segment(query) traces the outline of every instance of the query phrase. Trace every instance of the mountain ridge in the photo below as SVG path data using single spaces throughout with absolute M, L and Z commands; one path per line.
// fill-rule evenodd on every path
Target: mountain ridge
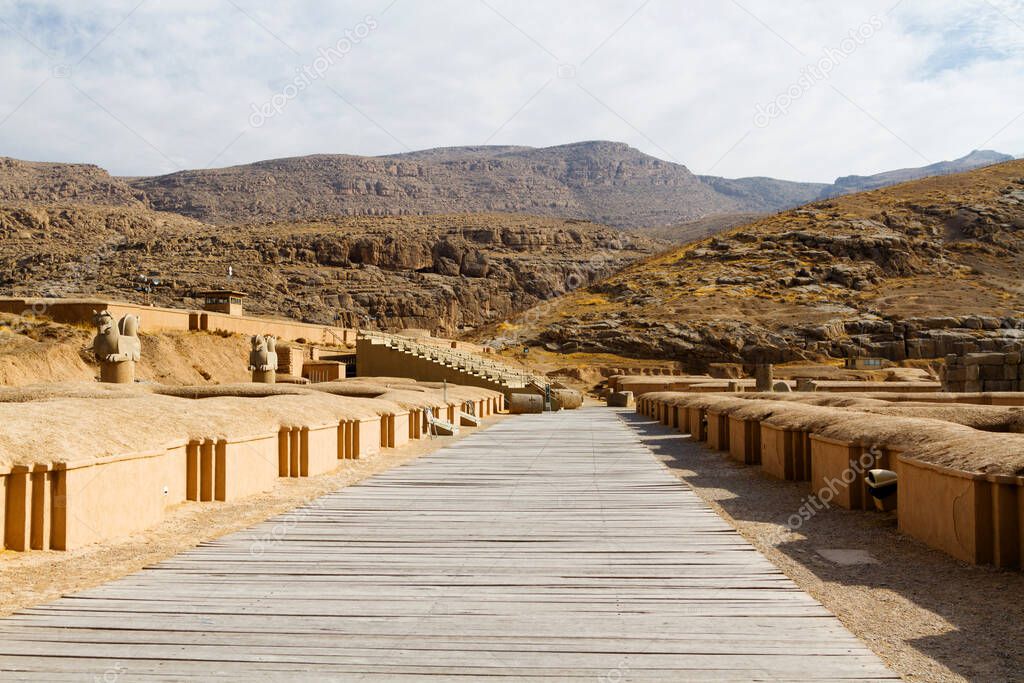
M 624 143 L 598 140 L 569 143 L 550 147 L 502 146 L 443 147 L 372 157 L 347 154 L 320 154 L 272 159 L 212 169 L 195 169 L 155 176 L 116 177 L 95 165 L 24 161 L 0 157 L 0 200 L 144 206 L 214 224 L 326 219 L 332 216 L 375 215 L 433 215 L 502 212 L 592 221 L 623 229 L 665 228 L 713 217 L 772 213 L 825 198 L 888 185 L 928 175 L 951 173 L 1012 159 L 1009 155 L 976 150 L 961 158 L 920 168 L 899 169 L 868 176 L 842 176 L 834 184 L 790 181 L 761 176 L 732 179 L 693 173 L 684 165 L 647 155 Z

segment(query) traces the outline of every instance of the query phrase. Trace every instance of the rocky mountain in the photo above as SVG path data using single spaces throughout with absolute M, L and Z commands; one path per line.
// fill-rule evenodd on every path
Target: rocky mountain
M 879 190 L 822 201 L 738 227 L 638 263 L 587 288 L 523 314 L 497 329 L 481 332 L 480 338 L 514 338 L 517 343 L 535 343 L 560 352 L 598 352 L 682 362 L 697 371 L 717 361 L 744 362 L 837 358 L 858 354 L 893 359 L 942 357 L 968 343 L 990 350 L 1024 339 L 1024 291 L 1020 276 L 1024 269 L 1024 161 L 1012 161 L 965 173 L 934 177 Z
M 398 215 L 496 211 L 584 219 L 624 228 L 664 224 L 733 209 L 738 202 L 713 190 L 683 166 L 651 157 L 620 143 L 590 142 L 550 148 L 484 147 L 439 149 L 382 157 L 323 155 L 273 160 L 220 169 L 187 171 L 133 181 L 132 186 L 146 195 L 154 208 L 216 223 L 299 219 L 337 215 Z
M 658 249 L 656 242 L 583 221 L 496 214 L 414 217 L 338 217 L 318 222 L 283 222 L 266 224 L 214 225 L 134 206 L 108 207 L 0 203 L 0 289 L 6 296 L 104 296 L 175 307 L 198 307 L 197 292 L 229 285 L 249 293 L 248 312 L 367 328 L 426 328 L 448 334 L 505 318 L 540 302 L 591 283 Z M 229 282 L 226 277 L 230 265 L 234 274 Z
M 801 205 L 821 197 L 832 186 L 821 183 L 806 183 L 786 181 L 765 177 L 754 177 L 731 179 L 712 176 L 699 176 L 702 181 L 717 192 L 733 199 L 737 204 L 738 211 L 768 213 Z
M 108 172 L 98 166 L 85 164 L 30 162 L 0 156 L 0 202 L 22 202 L 45 203 L 61 202 L 75 204 L 119 206 L 131 206 L 140 205 L 140 197 L 125 181 L 110 176 Z
M 939 162 L 922 167 L 901 169 L 868 176 L 852 175 L 838 178 L 832 186 L 824 188 L 820 196 L 821 199 L 862 191 L 876 189 L 921 178 L 958 173 L 1012 160 L 1013 156 L 989 150 L 976 150 L 956 160 Z
M 672 226 L 713 215 L 744 213 L 771 213 L 823 198 L 931 175 L 960 171 L 1005 159 L 995 152 L 977 152 L 955 161 L 871 176 L 841 178 L 834 184 L 792 182 L 764 177 L 730 179 L 691 173 L 685 166 L 649 156 L 620 142 L 591 141 L 545 148 L 490 146 L 440 148 L 386 156 L 319 155 L 271 160 L 226 168 L 184 171 L 162 176 L 128 179 L 132 188 L 154 208 L 214 223 L 308 219 L 339 215 L 409 215 L 499 211 L 588 220 L 628 229 Z
M 667 228 L 711 217 L 720 225 L 732 223 L 728 216 L 772 213 L 823 198 L 926 176 L 960 171 L 1007 159 L 1003 154 L 977 151 L 956 161 L 868 176 L 849 176 L 831 184 L 793 182 L 764 177 L 730 179 L 691 173 L 685 166 L 652 157 L 622 143 L 594 141 L 543 148 L 492 146 L 440 148 L 387 156 L 319 155 L 271 160 L 218 169 L 189 170 L 156 177 L 114 178 L 95 165 L 53 164 L 0 159 L 0 201 L 62 202 L 95 205 L 141 205 L 215 224 L 309 220 L 341 216 L 378 215 L 382 216 L 493 212 L 506 212 L 587 220 L 626 229 Z M 683 228 L 674 232 L 686 238 L 693 232 Z

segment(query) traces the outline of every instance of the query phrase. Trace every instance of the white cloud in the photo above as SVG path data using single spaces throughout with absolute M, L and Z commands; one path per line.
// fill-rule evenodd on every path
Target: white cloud
M 545 146 L 585 139 L 623 140 L 650 154 L 685 163 L 696 172 L 822 180 L 953 158 L 982 145 L 1011 153 L 1024 153 L 1024 91 L 1016 85 L 1024 74 L 1024 3 L 1006 1 L 905 0 L 889 13 L 894 1 L 773 3 L 767 0 L 614 2 L 478 0 L 441 0 L 427 4 L 412 0 L 290 4 L 240 0 L 176 3 L 98 1 L 87 4 L 0 2 L 0 154 L 32 159 L 93 162 L 120 174 L 145 174 L 319 152 L 381 154 L 428 147 L 490 143 Z M 828 78 L 814 81 L 787 110 L 764 127 L 754 125 L 755 110 L 798 82 L 802 72 L 874 15 L 883 27 L 839 62 Z M 250 127 L 251 108 L 269 101 L 316 59 L 319 49 L 335 45 L 370 15 L 378 26 L 259 128 Z

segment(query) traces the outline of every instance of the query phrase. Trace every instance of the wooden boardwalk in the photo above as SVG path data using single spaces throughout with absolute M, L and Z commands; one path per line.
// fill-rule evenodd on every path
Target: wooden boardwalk
M 610 681 L 757 680 L 811 681 L 898 679 L 830 613 L 799 589 L 663 467 L 612 409 L 599 408 L 508 419 L 442 450 L 256 526 L 209 543 L 123 579 L 0 620 L 0 679 L 7 680 L 357 680 L 506 678 Z

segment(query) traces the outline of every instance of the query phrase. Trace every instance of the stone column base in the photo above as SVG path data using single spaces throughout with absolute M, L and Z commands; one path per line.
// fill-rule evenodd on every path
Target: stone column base
M 120 383 L 127 384 L 134 383 L 135 379 L 135 361 L 130 361 L 108 362 L 104 361 L 100 363 L 100 381 L 106 383 Z
M 259 370 L 252 370 L 252 382 L 257 383 L 263 383 L 272 384 L 276 383 L 276 371 L 274 370 L 263 371 Z

